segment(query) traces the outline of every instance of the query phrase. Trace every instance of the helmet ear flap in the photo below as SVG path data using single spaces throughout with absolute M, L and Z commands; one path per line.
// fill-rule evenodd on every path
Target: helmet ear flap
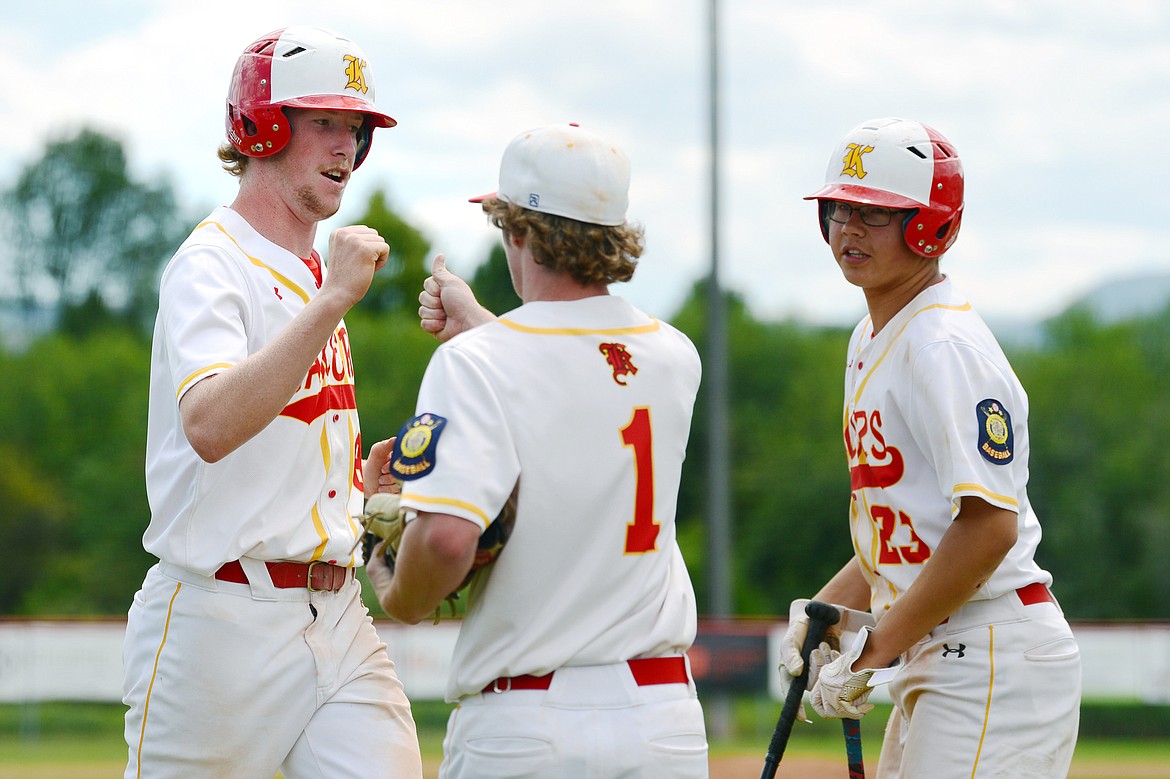
M 824 199 L 818 199 L 818 209 L 819 223 L 822 235 L 827 244 L 829 241 L 829 217 L 832 206 L 832 201 Z
M 957 238 L 960 229 L 964 207 L 960 205 L 953 218 L 939 228 L 936 235 L 940 239 L 942 248 L 940 253 L 947 251 Z
M 366 157 L 372 144 L 373 130 L 372 122 L 368 114 L 364 120 L 361 127 L 358 132 L 356 140 L 356 149 L 353 169 L 356 170 L 362 163 Z
M 949 218 L 941 222 L 935 220 L 940 214 L 929 209 L 918 208 L 911 212 L 904 222 L 903 237 L 907 246 L 918 255 L 925 257 L 938 257 L 947 251 L 957 238 L 961 222 L 963 206 L 961 205 Z
M 255 106 L 251 116 L 229 103 L 227 107 L 229 138 L 238 149 L 247 156 L 256 157 L 264 157 L 277 153 L 287 145 L 291 135 L 291 124 L 281 106 Z

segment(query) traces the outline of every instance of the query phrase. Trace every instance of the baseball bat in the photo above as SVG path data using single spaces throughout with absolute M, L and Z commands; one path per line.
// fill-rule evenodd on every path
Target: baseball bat
M 829 627 L 840 621 L 840 612 L 832 605 L 817 601 L 811 601 L 804 607 L 809 619 L 809 627 L 801 649 L 801 656 L 804 663 L 803 671 L 793 682 L 789 688 L 767 752 L 761 779 L 773 779 L 791 733 L 808 681 L 810 652 L 822 642 Z
M 862 751 L 860 724 L 859 720 L 845 717 L 842 721 L 846 747 L 849 775 L 849 779 L 865 779 L 865 772 Z

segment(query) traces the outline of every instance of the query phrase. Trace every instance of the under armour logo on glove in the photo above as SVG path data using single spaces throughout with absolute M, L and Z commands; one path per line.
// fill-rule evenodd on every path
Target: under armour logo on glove
M 965 644 L 960 643 L 957 648 L 951 648 L 948 643 L 943 645 L 944 650 L 941 656 L 945 657 L 951 654 L 956 654 L 960 658 L 965 657 Z

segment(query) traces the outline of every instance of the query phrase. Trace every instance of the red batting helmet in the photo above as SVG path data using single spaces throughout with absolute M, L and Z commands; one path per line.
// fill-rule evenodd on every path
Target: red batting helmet
M 373 75 L 361 50 L 351 40 L 328 30 L 305 26 L 297 26 L 274 31 L 256 40 L 243 51 L 236 63 L 228 93 L 226 123 L 228 140 L 241 154 L 251 157 L 265 157 L 279 152 L 288 143 L 291 133 L 289 122 L 282 109 L 286 107 L 358 111 L 366 115 L 358 140 L 354 169 L 360 165 L 368 152 L 374 127 L 394 127 L 396 121 L 376 108 Z
M 950 248 L 957 236 L 962 218 L 964 180 L 961 162 L 955 149 L 942 134 L 922 123 L 894 118 L 885 118 L 865 122 L 851 130 L 836 148 L 828 166 L 825 186 L 805 199 L 819 200 L 822 235 L 828 240 L 828 201 L 841 201 L 900 209 L 915 209 L 905 222 L 904 238 L 910 249 L 922 257 L 938 257 Z

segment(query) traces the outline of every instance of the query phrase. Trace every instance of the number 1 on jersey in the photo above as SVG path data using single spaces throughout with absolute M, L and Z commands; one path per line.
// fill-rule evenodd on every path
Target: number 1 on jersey
M 634 520 L 627 524 L 625 550 L 628 555 L 656 551 L 656 542 L 660 526 L 654 519 L 654 480 L 651 419 L 649 407 L 636 407 L 630 421 L 621 431 L 622 443 L 633 450 L 635 474 Z

